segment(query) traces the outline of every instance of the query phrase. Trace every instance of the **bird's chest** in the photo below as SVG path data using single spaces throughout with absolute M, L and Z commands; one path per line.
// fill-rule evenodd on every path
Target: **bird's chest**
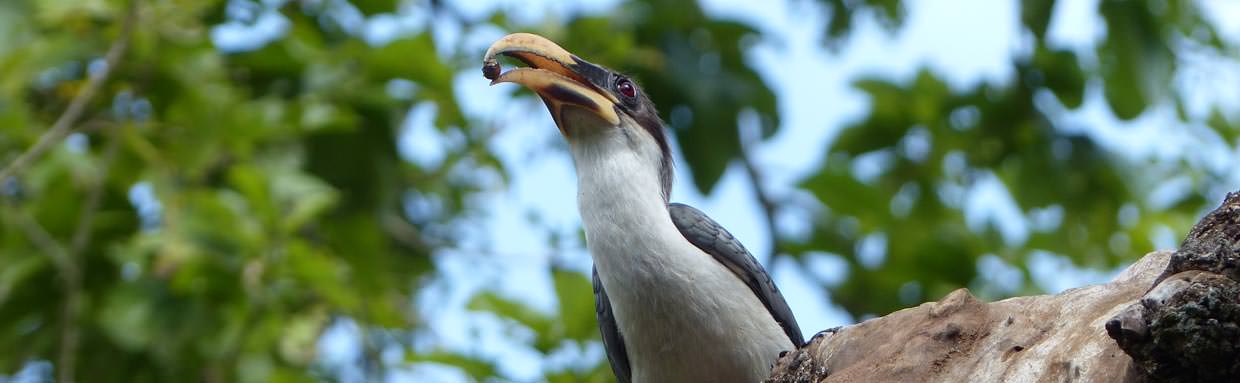
M 590 246 L 602 281 L 610 297 L 617 323 L 627 347 L 635 382 L 683 382 L 698 381 L 727 382 L 754 382 L 766 377 L 779 351 L 792 348 L 791 343 L 765 307 L 741 280 L 711 257 L 690 244 L 662 246 L 636 245 L 631 240 L 626 247 L 619 242 L 605 240 Z M 640 242 L 648 245 L 657 241 Z
M 657 177 L 632 177 L 625 166 L 633 161 L 619 161 L 616 156 L 594 156 L 584 153 L 575 155 L 579 169 L 579 204 L 587 242 L 601 281 L 611 301 L 611 307 L 627 350 L 634 383 L 661 382 L 754 382 L 766 377 L 779 352 L 792 348 L 791 341 L 754 293 L 722 264 L 690 243 L 672 223 L 666 203 L 659 194 L 648 192 L 658 188 Z

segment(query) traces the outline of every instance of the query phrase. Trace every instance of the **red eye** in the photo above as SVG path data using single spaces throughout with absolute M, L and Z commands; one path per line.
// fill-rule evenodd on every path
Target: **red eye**
M 619 93 L 624 96 L 630 98 L 635 97 L 637 92 L 635 87 L 632 82 L 626 79 L 620 79 L 617 84 L 616 87 Z

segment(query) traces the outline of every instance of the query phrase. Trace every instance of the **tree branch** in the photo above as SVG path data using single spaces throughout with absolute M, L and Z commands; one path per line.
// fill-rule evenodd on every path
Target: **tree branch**
M 12 215 L 10 224 L 21 229 L 25 235 L 37 249 L 48 256 L 56 267 L 63 270 L 70 267 L 66 250 L 36 221 L 22 212 L 16 212 Z
M 95 214 L 100 207 L 103 196 L 106 190 L 107 180 L 120 143 L 119 132 L 113 130 L 107 134 L 108 140 L 101 169 L 84 202 L 82 211 L 68 250 L 64 254 L 65 268 L 62 277 L 65 298 L 62 308 L 63 323 L 61 330 L 61 340 L 57 363 L 57 376 L 63 382 L 74 382 L 76 359 L 80 342 L 80 330 L 78 324 L 80 320 L 83 298 L 83 277 L 86 263 L 81 261 L 79 257 L 90 243 L 92 232 L 91 228 Z
M 82 114 L 89 103 L 99 91 L 127 49 L 129 40 L 136 17 L 136 0 L 131 0 L 128 5 L 125 18 L 122 22 L 120 34 L 111 46 L 105 56 L 103 68 L 91 74 L 87 84 L 70 102 L 67 108 L 48 131 L 41 135 L 36 143 L 26 151 L 21 154 L 11 163 L 0 171 L 0 180 L 6 179 L 17 174 L 54 145 L 64 139 L 71 131 L 74 123 Z
M 1228 194 L 1225 202 L 1195 225 L 1177 251 L 1159 251 L 1148 254 L 1107 283 L 1071 289 L 1052 295 L 1014 297 L 991 303 L 980 302 L 965 289 L 956 290 L 938 302 L 926 303 L 863 322 L 819 333 L 805 346 L 781 356 L 767 382 L 880 382 L 1069 381 L 1131 383 L 1158 382 L 1240 382 L 1240 291 L 1240 192 Z
M 768 252 L 772 258 L 780 251 L 776 221 L 779 206 L 771 197 L 763 183 L 763 177 L 752 158 L 750 151 L 750 147 L 743 142 L 747 140 L 742 139 L 740 155 L 740 159 L 746 171 L 746 173 L 753 187 L 754 193 L 763 212 L 766 227 L 770 237 L 770 245 Z
M 84 264 L 77 259 L 79 254 L 85 251 L 90 242 L 94 215 L 99 208 L 106 188 L 107 178 L 119 145 L 119 138 L 114 131 L 109 133 L 102 166 L 94 184 L 90 185 L 79 219 L 68 248 L 62 246 L 32 218 L 19 214 L 16 221 L 33 243 L 51 257 L 59 272 L 64 296 L 61 312 L 62 319 L 60 343 L 56 361 L 57 379 L 64 382 L 74 382 L 77 355 L 80 342 L 80 329 L 78 325 L 83 305 L 83 274 Z M 102 87 L 127 50 L 137 15 L 137 0 L 132 0 L 127 4 L 119 35 L 105 54 L 103 67 L 91 73 L 87 84 L 70 102 L 67 108 L 57 119 L 49 130 L 43 133 L 35 144 L 0 171 L 0 181 L 15 176 L 52 147 L 68 136 L 88 105 Z
M 92 230 L 90 228 L 95 214 L 100 207 L 103 195 L 106 189 L 107 180 L 121 140 L 117 131 L 112 131 L 107 134 L 108 139 L 100 172 L 97 177 L 97 182 L 91 186 L 90 192 L 86 198 L 68 252 L 71 257 L 83 252 L 91 239 Z

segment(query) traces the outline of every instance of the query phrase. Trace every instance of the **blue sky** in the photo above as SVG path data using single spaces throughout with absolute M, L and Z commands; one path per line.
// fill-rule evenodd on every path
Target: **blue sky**
M 496 360 L 504 373 L 520 381 L 533 380 L 546 368 L 556 369 L 581 361 L 603 358 L 601 347 L 567 348 L 545 363 L 522 343 L 532 337 L 488 314 L 468 313 L 463 307 L 472 294 L 489 288 L 551 314 L 556 308 L 548 272 L 550 263 L 587 273 L 591 262 L 577 236 L 576 186 L 571 161 L 548 114 L 538 100 L 511 98 L 516 86 L 489 87 L 474 66 L 459 69 L 456 79 L 458 101 L 469 116 L 485 121 L 504 121 L 492 147 L 512 174 L 511 184 L 493 180 L 490 191 L 470 202 L 491 214 L 471 222 L 463 242 L 434 256 L 442 276 L 421 292 L 420 300 L 433 331 L 418 342 L 419 349 L 443 347 Z M 1011 76 L 1011 57 L 1029 52 L 1029 39 L 1020 32 L 1017 2 L 988 0 L 908 1 L 910 15 L 900 30 L 891 34 L 869 20 L 858 23 L 848 44 L 833 54 L 820 44 L 824 15 L 813 1 L 702 0 L 701 5 L 711 16 L 742 21 L 762 31 L 763 39 L 749 54 L 748 59 L 777 93 L 782 122 L 778 136 L 755 147 L 756 163 L 765 173 L 764 187 L 779 195 L 797 195 L 793 185 L 819 163 L 827 145 L 842 125 L 865 115 L 869 103 L 849 82 L 864 74 L 904 80 L 926 66 L 958 89 L 983 81 L 1002 84 Z M 1204 127 L 1174 122 L 1174 109 L 1158 105 L 1134 121 L 1119 121 L 1111 114 L 1094 83 L 1082 108 L 1061 114 L 1066 126 L 1078 126 L 1117 155 L 1130 159 L 1185 160 L 1229 172 L 1234 185 L 1240 183 L 1235 147 L 1211 142 Z M 774 275 L 807 335 L 828 327 L 852 323 L 856 320 L 830 302 L 819 283 L 837 283 L 846 277 L 842 258 L 827 253 L 810 255 L 804 268 L 785 258 L 771 263 L 768 254 L 755 254 Z M 738 167 L 730 167 L 712 195 L 702 195 L 692 186 L 685 160 L 679 160 L 672 200 L 697 206 L 725 226 L 750 249 L 768 249 L 770 240 L 749 184 Z M 993 175 L 963 192 L 969 225 L 997 224 L 1006 241 L 1020 243 L 1039 220 L 1018 210 L 1004 187 Z M 465 35 L 451 20 L 428 20 L 428 16 L 409 11 L 365 22 L 360 28 L 375 43 L 431 25 L 441 48 L 462 44 L 478 53 L 510 30 L 484 29 Z M 1238 107 L 1240 92 L 1240 73 L 1235 63 L 1206 58 L 1183 63 L 1176 85 L 1192 99 Z M 1058 2 L 1049 34 L 1052 46 L 1074 48 L 1087 65 L 1094 60 L 1093 49 L 1107 31 L 1095 12 L 1097 0 Z M 553 23 L 577 12 L 605 13 L 616 1 L 491 0 L 453 2 L 465 15 L 482 16 L 495 9 L 506 9 L 516 21 Z M 431 165 L 461 138 L 431 127 L 434 106 L 424 105 L 411 109 L 400 143 L 401 154 L 412 161 Z M 1047 253 L 1031 256 L 1033 280 L 1049 292 L 1107 280 L 1113 271 L 1078 270 L 1062 257 Z M 271 32 L 255 34 L 253 29 L 224 27 L 213 30 L 213 39 L 240 47 L 266 43 L 260 36 L 279 36 L 286 23 L 276 13 L 261 14 L 255 28 Z M 332 328 L 321 343 L 325 362 L 352 360 L 360 350 L 356 327 L 346 323 Z M 1023 275 L 998 257 L 986 256 L 976 265 L 990 285 L 1015 289 Z M 1202 1 L 1226 36 L 1240 42 L 1240 2 Z M 431 365 L 418 365 L 390 376 L 393 381 L 461 381 L 465 378 L 452 369 Z M 795 234 L 807 230 L 808 212 L 790 212 L 777 219 L 782 231 Z M 1191 185 L 1173 178 L 1158 186 L 1151 202 L 1173 199 Z M 884 240 L 876 237 L 861 249 L 873 263 L 882 263 Z M 1153 235 L 1159 248 L 1172 248 L 1177 240 L 1169 229 Z M 550 249 L 547 239 L 555 233 L 569 241 L 562 249 Z M 384 354 L 394 364 L 403 359 L 398 349 Z M 355 371 L 346 371 L 342 380 L 358 379 Z M 878 171 L 861 166 L 856 172 Z

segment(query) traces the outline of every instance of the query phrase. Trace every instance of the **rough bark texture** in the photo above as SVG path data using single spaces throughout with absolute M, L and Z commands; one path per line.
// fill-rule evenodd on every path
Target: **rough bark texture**
M 1013 298 L 991 303 L 980 302 L 965 289 L 955 291 L 938 302 L 927 303 L 864 322 L 820 333 L 801 349 L 782 355 L 767 382 L 1192 382 L 1201 381 L 1240 382 L 1240 214 L 1240 193 L 1231 193 L 1221 207 L 1200 220 L 1177 252 L 1161 251 L 1148 254 L 1109 283 L 1073 289 L 1058 294 Z
M 1129 305 L 1105 325 L 1107 332 L 1135 362 L 1135 367 L 1145 375 L 1162 382 L 1240 381 L 1240 193 L 1231 193 L 1220 207 L 1206 216 L 1192 229 L 1179 249 L 1171 258 L 1168 267 L 1138 302 Z

